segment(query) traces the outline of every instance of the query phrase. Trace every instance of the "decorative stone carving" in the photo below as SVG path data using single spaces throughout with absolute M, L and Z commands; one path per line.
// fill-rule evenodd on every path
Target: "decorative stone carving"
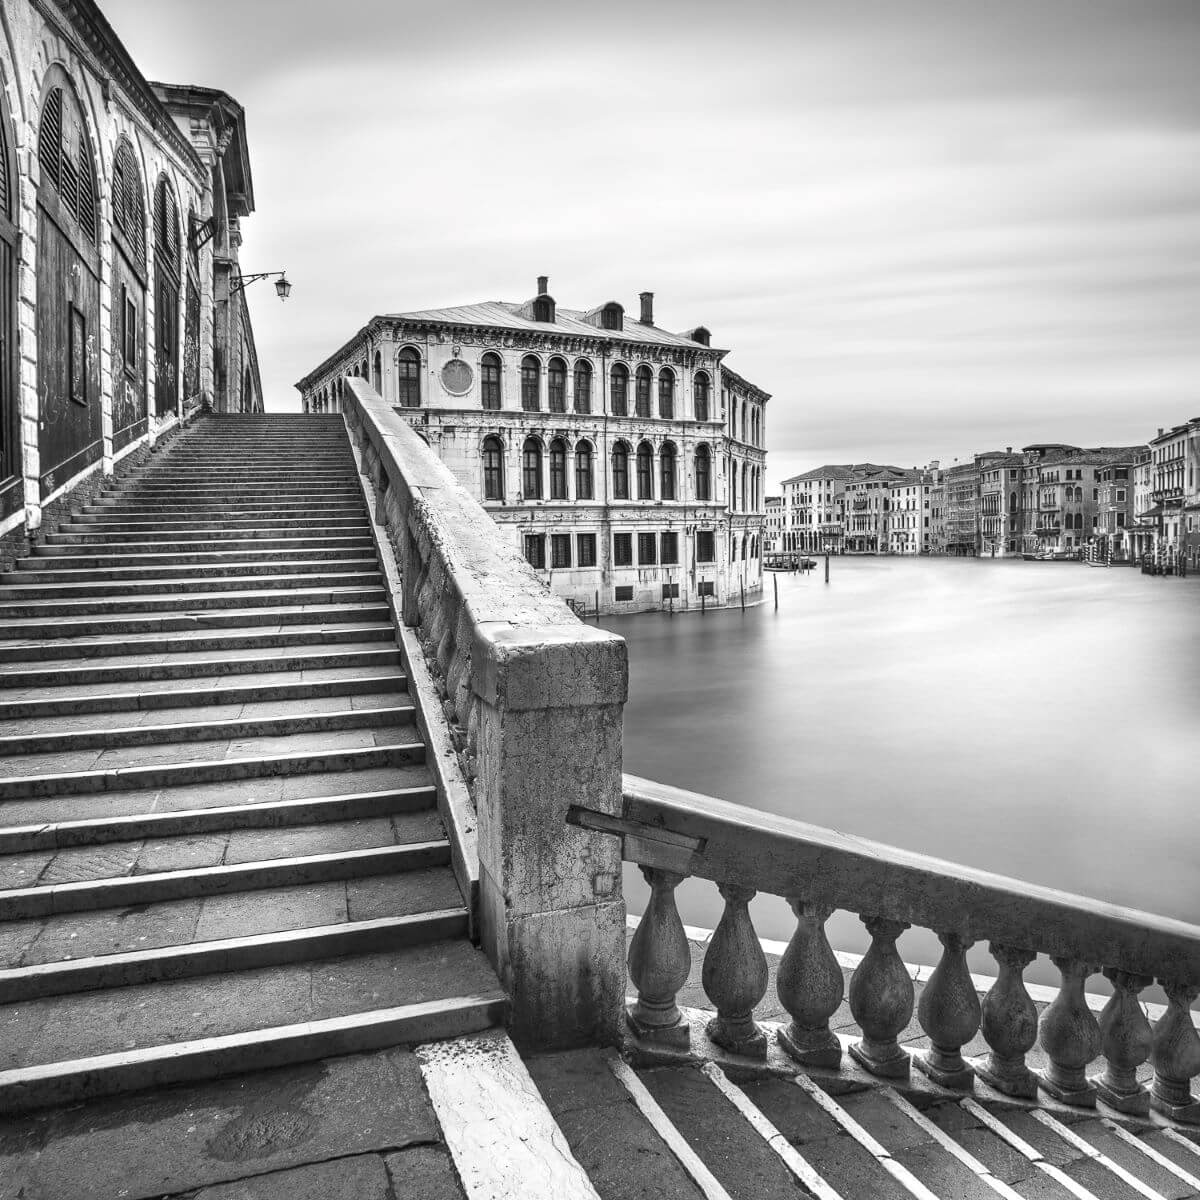
M 1098 1022 L 1087 1006 L 1085 991 L 1086 980 L 1095 970 L 1095 966 L 1073 958 L 1055 957 L 1051 960 L 1060 971 L 1061 985 L 1058 995 L 1042 1015 L 1039 1027 L 1041 1043 L 1050 1060 L 1048 1067 L 1039 1074 L 1041 1088 L 1062 1103 L 1080 1107 L 1094 1107 L 1097 1095 L 1085 1076 L 1085 1067 L 1099 1054 L 1101 1038 Z
M 875 916 L 863 917 L 863 923 L 872 937 L 871 946 L 851 978 L 849 1000 L 851 1011 L 863 1034 L 860 1041 L 850 1046 L 849 1052 L 858 1063 L 871 1073 L 886 1078 L 908 1078 L 910 1063 L 909 1055 L 898 1045 L 897 1036 L 907 1025 L 912 1015 L 914 1004 L 913 983 L 895 945 L 896 938 L 908 927 L 906 923 Z
M 1193 1097 L 1190 1088 L 1190 1079 L 1200 1073 L 1200 1040 L 1192 1020 L 1190 1006 L 1200 992 L 1200 985 L 1169 980 L 1159 980 L 1168 997 L 1168 1008 L 1154 1026 L 1151 1058 L 1155 1073 L 1151 1091 L 1151 1107 L 1174 1120 L 1200 1125 L 1200 1102 Z
M 940 961 L 922 992 L 918 1007 L 918 1018 L 931 1043 L 930 1049 L 914 1058 L 914 1065 L 937 1083 L 953 1088 L 968 1089 L 973 1086 L 974 1072 L 962 1057 L 961 1048 L 975 1036 L 981 1022 L 981 1008 L 966 962 L 965 953 L 972 943 L 955 932 L 938 934 L 943 950 Z
M 777 1034 L 777 1040 L 784 1050 L 801 1065 L 837 1068 L 841 1060 L 841 1043 L 829 1027 L 829 1020 L 841 1003 L 844 991 L 843 972 L 830 946 L 824 927 L 833 910 L 796 897 L 789 897 L 789 903 L 797 919 L 797 925 L 778 969 L 777 988 L 780 1001 L 793 1020 Z
M 445 363 L 441 372 L 441 382 L 446 391 L 454 395 L 462 395 L 469 391 L 473 383 L 474 375 L 470 365 L 460 358 L 455 357 Z
M 1149 1110 L 1149 1094 L 1136 1080 L 1137 1069 L 1149 1058 L 1154 1040 L 1151 1026 L 1137 998 L 1139 992 L 1151 983 L 1151 978 L 1107 968 L 1102 972 L 1114 984 L 1114 992 L 1100 1015 L 1099 1025 L 1106 1064 L 1106 1070 L 1092 1079 L 1098 1095 L 1110 1108 L 1132 1115 L 1145 1115 Z
M 638 990 L 637 1000 L 627 1010 L 627 1021 L 637 1037 L 682 1048 L 689 1046 L 690 1031 L 674 999 L 690 973 L 690 949 L 676 905 L 674 890 L 683 881 L 684 875 L 642 866 L 642 874 L 651 888 L 651 897 L 631 941 L 628 953 L 629 976 Z
M 719 1045 L 733 1053 L 766 1058 L 766 1036 L 753 1019 L 753 1010 L 766 992 L 769 968 L 748 913 L 748 904 L 755 894 L 755 890 L 722 883 L 718 889 L 725 902 L 723 914 L 706 951 L 702 972 L 702 985 L 719 1013 L 707 1026 L 708 1036 Z
M 1025 1055 L 1036 1044 L 1038 1029 L 1037 1010 L 1023 983 L 1023 969 L 1037 958 L 1036 952 L 992 942 L 988 948 L 999 967 L 998 978 L 983 1000 L 981 1008 L 981 1029 L 991 1051 L 973 1063 L 976 1074 L 999 1091 L 1010 1096 L 1032 1099 L 1037 1095 L 1037 1077 L 1025 1066 Z

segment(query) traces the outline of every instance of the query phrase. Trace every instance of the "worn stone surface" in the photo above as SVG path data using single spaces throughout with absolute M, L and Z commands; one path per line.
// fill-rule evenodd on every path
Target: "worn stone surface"
M 386 1155 L 384 1160 L 392 1190 L 389 1200 L 466 1200 L 450 1155 L 441 1146 L 412 1146 L 403 1152 Z
M 200 1085 L 184 1086 L 0 1120 L 0 1197 L 8 1200 L 127 1200 L 172 1195 L 300 1166 L 437 1141 L 440 1135 L 421 1085 L 419 1070 L 410 1052 L 400 1049 L 334 1059 Z
M 299 1167 L 205 1188 L 196 1193 L 193 1200 L 393 1200 L 384 1159 L 378 1155 L 360 1155 Z

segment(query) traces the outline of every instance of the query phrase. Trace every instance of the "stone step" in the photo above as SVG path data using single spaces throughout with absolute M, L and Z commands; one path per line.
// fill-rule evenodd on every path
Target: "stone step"
M 334 821 L 352 821 L 433 810 L 436 803 L 436 790 L 431 783 L 411 787 L 289 800 L 277 800 L 160 812 L 136 812 L 130 815 L 63 820 L 22 825 L 0 826 L 0 854 L 23 854 L 85 845 L 94 846 L 140 839 L 186 837 L 227 833 L 237 829 L 277 830 Z
M 338 560 L 293 558 L 270 561 L 256 561 L 167 565 L 73 567 L 73 560 L 18 560 L 33 565 L 21 570 L 0 573 L 0 584 L 17 586 L 48 585 L 110 581 L 114 585 L 127 581 L 163 581 L 240 578 L 263 576 L 293 577 L 299 575 L 310 576 L 324 572 L 378 573 L 378 559 L 366 556 Z M 8 594 L 4 588 L 0 588 L 0 595 Z
M 77 514 L 59 525 L 59 532 L 105 532 L 114 531 L 137 532 L 143 529 L 156 529 L 166 524 L 178 530 L 239 529 L 245 528 L 255 530 L 284 528 L 307 529 L 342 529 L 348 527 L 361 527 L 365 522 L 365 515 L 360 506 L 359 512 L 336 516 L 307 514 L 300 516 L 261 514 L 244 518 L 223 513 L 218 520 L 210 514 L 187 515 L 175 513 L 167 522 L 161 515 L 136 517 L 123 513 L 109 515 Z
M 213 673 L 194 669 L 197 663 L 183 656 L 200 652 L 252 651 L 273 648 L 316 647 L 336 643 L 355 645 L 370 642 L 393 642 L 395 634 L 389 622 L 382 620 L 344 624 L 302 624 L 286 629 L 245 628 L 226 633 L 180 631 L 167 638 L 155 632 L 133 633 L 116 640 L 101 635 L 90 640 L 52 639 L 20 645 L 0 645 L 0 680 L 7 680 L 11 674 L 27 675 L 27 670 L 10 671 L 3 665 L 36 662 L 61 662 L 59 668 L 41 667 L 38 672 L 77 672 L 85 669 L 67 665 L 67 660 L 81 658 L 134 660 L 129 665 L 162 667 L 166 674 L 139 674 L 138 678 L 167 678 L 190 677 Z M 226 667 L 229 673 L 260 669 L 259 665 L 235 666 L 244 656 L 214 661 L 214 665 Z M 56 674 L 47 678 L 51 685 L 69 680 Z M 184 665 L 182 672 L 171 669 L 171 663 Z M 157 663 L 146 662 L 146 656 L 158 656 Z M 86 677 L 77 673 L 71 677 L 81 681 Z M 162 655 L 176 656 L 163 662 Z
M 245 573 L 237 568 L 228 568 L 220 574 L 210 573 L 199 578 L 180 572 L 173 578 L 151 573 L 145 579 L 113 578 L 111 572 L 101 570 L 84 574 L 83 578 L 65 581 L 17 575 L 17 583 L 8 582 L 8 577 L 0 577 L 0 607 L 18 600 L 69 600 L 75 597 L 160 597 L 216 591 L 240 593 L 253 590 L 331 588 L 378 586 L 382 578 L 376 564 L 369 564 L 365 570 L 342 571 L 325 564 L 324 571 L 261 574 Z M 105 611 L 94 604 L 90 611 Z
M 194 784 L 207 784 L 284 775 L 300 775 L 332 771 L 358 771 L 384 766 L 400 766 L 425 762 L 425 746 L 419 742 L 404 743 L 400 739 L 385 745 L 342 747 L 304 752 L 263 753 L 225 758 L 184 758 L 182 748 L 168 746 L 160 749 L 160 761 L 153 764 L 4 777 L 0 779 L 0 802 L 15 800 L 157 788 L 172 788 Z M 0 808 L 0 819 L 7 818 L 6 808 Z M 222 744 L 216 743 L 213 752 L 219 752 Z M 246 739 L 252 749 L 254 739 Z
M 6 642 L 33 639 L 65 640 L 86 637 L 189 631 L 199 628 L 247 631 L 255 627 L 386 621 L 390 614 L 380 592 L 375 594 L 375 603 L 355 597 L 339 603 L 335 594 L 329 593 L 327 603 L 314 602 L 279 606 L 278 600 L 293 598 L 266 592 L 260 597 L 245 592 L 240 602 L 244 607 L 233 609 L 199 603 L 200 597 L 190 597 L 188 605 L 151 607 L 149 611 L 139 611 L 135 608 L 89 619 L 69 616 L 66 605 L 54 605 L 63 612 L 48 611 L 42 617 L 19 617 L 9 614 L 2 615 Z M 0 642 L 0 656 L 7 649 L 21 650 L 26 648 Z M 187 607 L 195 612 L 171 612 L 172 608 Z
M 245 705 L 287 702 L 305 703 L 343 697 L 369 697 L 380 701 L 385 695 L 406 701 L 406 676 L 399 672 L 382 675 L 366 675 L 349 672 L 338 678 L 304 681 L 298 671 L 296 678 L 278 682 L 238 684 L 217 689 L 212 684 L 153 690 L 135 685 L 122 690 L 100 687 L 91 695 L 82 695 L 66 689 L 56 689 L 54 694 L 36 699 L 6 699 L 7 681 L 0 676 L 0 722 L 31 721 L 43 722 L 54 717 L 79 717 L 101 714 L 117 722 L 131 713 L 160 714 L 175 709 L 240 707 Z M 5 734 L 25 731 L 0 727 Z M 52 726 L 42 725 L 48 732 Z
M 189 504 L 181 503 L 144 504 L 134 500 L 110 498 L 81 506 L 77 511 L 83 515 L 145 517 L 162 521 L 167 514 L 186 514 L 230 516 L 259 514 L 286 516 L 311 516 L 325 514 L 361 513 L 364 507 L 362 502 L 346 501 L 335 504 L 321 502 L 316 498 L 304 503 L 287 505 L 265 501 L 259 503 L 238 501 L 234 498 Z
M 129 556 L 139 558 L 149 555 L 192 555 L 216 552 L 231 553 L 241 551 L 256 556 L 265 553 L 281 552 L 314 554 L 326 550 L 347 550 L 356 553 L 374 552 L 374 544 L 369 535 L 350 536 L 294 538 L 278 537 L 267 539 L 210 539 L 176 538 L 173 543 L 174 549 L 168 551 L 159 541 L 144 541 L 129 543 L 89 543 L 85 541 L 41 542 L 33 549 L 38 557 L 102 557 Z M 57 534 L 46 537 L 63 537 Z
M 364 519 L 356 523 L 337 527 L 336 533 L 287 536 L 274 529 L 255 526 L 232 528 L 211 524 L 206 527 L 159 527 L 153 530 L 122 529 L 101 529 L 91 533 L 84 527 L 70 531 L 45 534 L 46 545 L 86 545 L 157 544 L 162 543 L 181 544 L 266 541 L 298 546 L 340 543 L 352 539 L 359 542 L 369 537 L 369 526 Z
M 415 708 L 410 704 L 403 704 L 390 697 L 372 697 L 373 701 L 386 703 L 387 707 L 363 708 L 345 707 L 345 697 L 335 697 L 327 707 L 310 700 L 292 702 L 296 711 L 285 714 L 224 717 L 215 712 L 204 714 L 208 719 L 197 721 L 178 721 L 171 709 L 150 714 L 151 721 L 129 725 L 127 713 L 113 714 L 119 724 L 111 725 L 97 715 L 90 718 L 35 719 L 23 723 L 31 728 L 43 725 L 45 732 L 0 732 L 0 758 L 54 754 L 67 755 L 78 751 L 185 744 L 210 741 L 240 741 L 250 738 L 291 736 L 307 733 L 315 734 L 355 729 L 392 729 L 415 722 Z M 87 728 L 66 728 L 83 723 Z M 277 711 L 281 704 L 269 706 Z
M 100 493 L 131 502 L 146 500 L 160 500 L 179 503 L 237 500 L 279 501 L 288 505 L 313 501 L 324 501 L 330 499 L 340 501 L 362 500 L 361 488 L 357 486 L 328 486 L 316 485 L 308 487 L 285 484 L 263 484 L 238 488 L 235 495 L 231 495 L 231 489 L 219 485 L 185 484 L 174 486 L 165 480 L 161 483 L 149 482 L 135 486 L 123 488 L 118 492 Z
M 69 548 L 55 547 L 49 554 L 39 545 L 29 558 L 15 560 L 16 573 L 69 569 L 110 569 L 131 570 L 139 568 L 237 565 L 243 563 L 263 564 L 268 563 L 303 562 L 307 563 L 360 561 L 368 557 L 374 561 L 374 547 L 364 538 L 361 545 L 342 548 L 306 549 L 274 549 L 260 544 L 243 549 L 177 553 L 168 551 L 95 554 L 88 548 L 80 548 L 73 554 Z
M 110 682 L 122 688 L 170 680 L 212 679 L 214 687 L 220 687 L 222 679 L 244 675 L 263 675 L 294 671 L 323 673 L 335 670 L 399 666 L 401 652 L 393 645 L 378 646 L 371 642 L 392 642 L 392 628 L 381 623 L 376 626 L 338 631 L 342 636 L 313 636 L 307 644 L 300 636 L 284 642 L 261 643 L 247 638 L 240 654 L 213 655 L 239 648 L 226 645 L 192 648 L 190 642 L 172 646 L 169 659 L 153 651 L 138 653 L 143 643 L 107 643 L 113 653 L 98 652 L 94 657 L 103 661 L 84 667 L 66 661 L 34 668 L 23 665 L 29 658 L 14 665 L 0 662 L 0 686 L 11 694 L 10 689 L 70 688 L 102 686 Z M 267 649 L 273 646 L 294 648 L 291 653 L 257 656 L 252 653 L 255 648 Z M 334 651 L 322 649 L 327 642 L 343 642 L 343 648 Z M 47 652 L 62 648 L 58 643 L 46 644 Z M 106 643 L 98 643 L 90 647 L 101 652 Z M 12 696 L 13 701 L 37 696 Z M 53 653 L 46 653 L 45 660 L 55 659 Z
M 147 904 L 233 892 L 282 887 L 450 865 L 449 844 L 443 840 L 261 860 L 244 863 L 85 880 L 68 883 L 0 890 L 0 922 L 36 919 L 103 908 L 129 908 Z
M 5 1024 L 13 1030 L 0 1071 L 0 1112 L 15 1113 L 156 1086 L 251 1071 L 408 1043 L 443 1039 L 496 1026 L 504 1019 L 508 1002 L 482 956 L 461 938 L 372 955 L 358 955 L 42 999 L 10 1007 Z

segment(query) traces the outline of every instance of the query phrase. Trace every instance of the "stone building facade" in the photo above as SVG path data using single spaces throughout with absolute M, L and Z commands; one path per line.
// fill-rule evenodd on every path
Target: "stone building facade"
M 841 554 L 845 548 L 845 491 L 855 468 L 849 465 L 827 465 L 785 480 L 782 485 L 783 515 L 783 550 L 787 552 L 828 553 Z
M 762 595 L 766 414 L 768 394 L 728 368 L 703 327 L 677 334 L 654 325 L 652 293 L 642 293 L 637 321 L 614 300 L 584 311 L 560 308 L 539 276 L 536 294 L 524 304 L 493 302 L 376 317 L 297 384 L 306 412 L 339 411 L 346 375 L 364 376 L 412 424 L 521 550 L 555 592 L 587 614 L 694 608 L 754 601 Z
M 222 92 L 149 83 L 92 0 L 5 0 L 0 48 L 0 559 L 22 551 L 27 538 L 115 471 L 137 459 L 190 410 L 205 402 L 220 410 L 262 409 L 261 390 L 244 296 L 230 292 L 238 272 L 239 220 L 254 210 L 242 107 Z

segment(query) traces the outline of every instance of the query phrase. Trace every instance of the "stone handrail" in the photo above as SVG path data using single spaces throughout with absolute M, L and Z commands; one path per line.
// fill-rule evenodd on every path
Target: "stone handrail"
M 638 993 L 626 1016 L 634 1035 L 650 1044 L 687 1045 L 691 1034 L 674 998 L 690 974 L 690 947 L 674 901 L 674 889 L 688 876 L 716 882 L 726 907 L 705 953 L 702 982 L 717 1014 L 706 1030 L 712 1041 L 735 1053 L 764 1057 L 767 1034 L 752 1018 L 768 984 L 768 966 L 750 920 L 747 904 L 759 891 L 786 898 L 798 921 L 776 975 L 779 1001 L 792 1020 L 777 1036 L 782 1048 L 802 1065 L 838 1068 L 843 1048 L 828 1023 L 843 1000 L 843 973 L 825 935 L 825 922 L 836 908 L 858 913 L 873 939 L 849 986 L 849 1006 L 862 1035 L 848 1050 L 859 1066 L 883 1078 L 906 1077 L 911 1065 L 949 1089 L 970 1089 L 976 1074 L 1005 1094 L 1032 1099 L 1040 1088 L 1064 1103 L 1091 1108 L 1098 1097 L 1117 1111 L 1142 1115 L 1151 1107 L 1176 1120 L 1200 1123 L 1200 1104 L 1190 1094 L 1190 1079 L 1200 1072 L 1200 1043 L 1189 1008 L 1200 991 L 1200 927 L 1040 887 L 626 775 L 621 816 L 573 808 L 568 822 L 621 837 L 624 859 L 639 864 L 652 892 L 629 948 L 629 973 Z M 914 1012 L 914 985 L 896 949 L 896 938 L 912 924 L 934 931 L 944 948 L 940 961 L 922 991 L 916 1013 L 932 1048 L 911 1054 L 897 1042 Z M 1048 953 L 1062 975 L 1062 988 L 1040 1018 L 1021 976 L 1039 952 Z M 981 1004 L 966 964 L 966 949 L 986 938 L 999 975 Z M 1100 968 L 1115 988 L 1098 1021 L 1086 1003 L 1085 980 Z M 1136 997 L 1156 978 L 1165 990 L 1169 1004 L 1153 1028 Z M 968 1062 L 960 1051 L 981 1030 L 990 1053 Z M 1035 1074 L 1024 1061 L 1039 1037 L 1049 1065 Z M 1138 1083 L 1137 1071 L 1149 1059 L 1155 1071 L 1149 1090 Z M 1085 1069 L 1103 1054 L 1103 1070 L 1090 1079 Z
M 511 1033 L 521 1045 L 546 1048 L 618 1041 L 624 984 L 625 920 L 619 849 L 610 838 L 567 825 L 565 815 L 572 804 L 614 814 L 621 809 L 621 721 L 628 683 L 625 640 L 580 622 L 540 581 L 490 518 L 413 428 L 360 377 L 346 377 L 342 412 L 376 496 L 375 523 L 385 529 L 399 568 L 397 622 L 415 632 L 439 696 L 418 696 L 419 705 L 440 704 L 477 812 L 480 941 L 512 998 Z

